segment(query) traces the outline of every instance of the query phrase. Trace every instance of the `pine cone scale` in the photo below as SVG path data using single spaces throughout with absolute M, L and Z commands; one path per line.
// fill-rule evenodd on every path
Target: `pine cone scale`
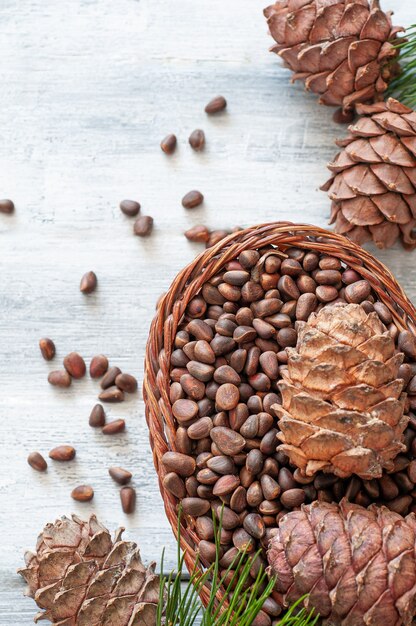
M 125 597 L 118 597 L 110 599 L 107 603 L 100 621 L 99 623 L 103 626 L 127 626 L 131 616 L 135 603 L 135 598 L 133 597 L 123 596 Z
M 51 584 L 39 590 L 35 593 L 34 598 L 37 604 L 41 608 L 48 608 L 52 604 L 54 599 L 60 588 L 60 581 Z
M 354 37 L 348 47 L 348 61 L 351 71 L 355 73 L 361 68 L 365 67 L 369 63 L 373 61 L 377 61 L 378 55 L 381 49 L 381 45 L 379 41 L 368 39 L 364 39 L 360 41 L 356 41 Z
M 393 398 L 389 398 L 384 400 L 380 403 L 376 405 L 372 408 L 371 415 L 377 419 L 386 423 L 393 427 L 397 426 L 400 422 L 403 417 L 404 407 L 404 400 L 402 399 L 398 402 Z
M 345 165 L 351 166 L 354 163 L 361 162 L 370 163 L 378 163 L 382 160 L 373 147 L 371 142 L 373 138 L 369 142 L 359 139 L 353 141 L 346 147 L 345 152 Z M 341 157 L 344 153 L 340 153 L 340 157 Z M 346 159 L 349 157 L 348 162 Z
M 381 160 L 385 161 L 387 163 L 392 163 L 401 167 L 413 167 L 416 165 L 416 161 L 405 147 L 405 143 L 399 140 L 395 135 L 389 133 L 384 136 L 371 138 L 369 142 L 375 153 L 377 153 Z
M 303 441 L 300 447 L 305 456 L 320 461 L 326 461 L 330 462 L 333 457 L 335 458 L 339 454 L 354 447 L 353 442 L 350 438 L 343 434 L 320 429 L 318 433 L 313 434 Z
M 412 136 L 402 136 L 401 140 L 404 146 L 416 157 L 416 137 Z M 415 160 L 413 160 L 413 164 L 415 164 Z
M 140 572 L 133 570 L 134 571 L 130 571 L 124 572 L 116 584 L 116 588 L 117 592 L 124 596 L 137 594 L 141 591 L 146 580 L 145 573 Z
M 388 219 L 402 225 L 407 225 L 413 218 L 413 216 L 406 201 L 401 196 L 391 193 L 376 197 L 372 200 L 382 215 L 383 216 Z
M 71 589 L 77 586 L 83 586 L 88 584 L 97 571 L 97 564 L 93 561 L 83 561 L 70 566 L 67 570 L 64 578 L 62 582 L 62 589 Z
M 50 614 L 54 621 L 71 618 L 77 615 L 83 603 L 85 596 L 86 587 L 74 587 L 76 588 L 64 589 L 57 593 L 54 599 L 54 604 L 50 610 Z
M 355 37 L 359 36 L 367 21 L 368 17 L 368 7 L 364 4 L 354 3 L 346 6 L 344 14 L 341 18 L 338 29 L 337 34 L 340 37 L 354 36 Z M 375 41 L 376 45 L 379 42 Z M 358 40 L 357 45 L 360 43 Z
M 382 213 L 378 208 L 375 203 L 365 197 L 361 196 L 344 202 L 344 207 L 342 213 L 343 217 L 347 220 L 347 224 L 349 223 L 354 226 L 365 226 L 376 225 L 382 223 L 384 218 Z
M 89 585 L 86 597 L 88 599 L 100 596 L 104 596 L 110 594 L 116 582 L 122 574 L 122 566 L 114 567 L 106 570 L 98 571 L 96 575 Z
M 416 168 L 406 168 L 404 171 L 405 174 L 412 186 L 412 193 L 411 191 L 412 195 L 416 189 L 416 174 L 415 170 Z
M 63 577 L 69 566 L 73 564 L 73 554 L 67 550 L 59 548 L 48 553 L 43 557 L 40 560 L 36 567 L 39 579 L 43 581 L 46 584 L 50 584 Z
M 352 411 L 346 411 L 338 409 L 317 418 L 314 423 L 316 428 L 323 428 L 329 430 L 339 429 L 337 431 L 346 434 L 356 431 L 361 426 L 365 426 L 367 423 L 367 418 L 360 413 Z
M 385 397 L 381 390 L 372 388 L 367 385 L 358 385 L 354 386 L 351 386 L 336 393 L 334 397 L 334 401 L 339 408 L 348 410 L 357 411 L 364 411 L 368 404 L 373 405 L 380 403 Z
M 106 607 L 107 602 L 106 597 L 93 597 L 95 598 L 86 599 L 84 602 L 82 607 L 77 616 L 77 623 L 80 626 L 85 626 L 94 625 L 99 623 L 102 616 Z
M 135 608 L 131 618 L 127 626 L 153 626 L 156 624 L 157 614 L 157 609 L 155 605 L 143 603 L 139 603 Z
M 94 534 L 88 542 L 85 548 L 84 554 L 86 558 L 102 559 L 107 556 L 108 552 L 111 548 L 112 545 L 111 538 L 106 530 L 100 530 Z
M 160 584 L 159 577 L 152 573 L 149 573 L 147 577 L 146 581 L 143 587 L 142 592 L 139 597 L 139 599 L 147 603 L 153 604 L 157 604 L 159 599 L 160 589 Z M 149 571 L 154 572 L 154 564 Z
M 330 40 L 337 36 L 337 28 L 341 21 L 344 11 L 344 7 L 339 4 L 331 4 L 318 9 L 315 14 L 310 31 L 305 35 L 309 36 L 309 42 L 312 44 Z

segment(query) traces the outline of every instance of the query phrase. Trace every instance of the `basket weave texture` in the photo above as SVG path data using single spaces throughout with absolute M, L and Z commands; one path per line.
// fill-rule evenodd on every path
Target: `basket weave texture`
M 263 248 L 272 245 L 283 252 L 288 248 L 295 247 L 330 255 L 337 258 L 369 282 L 380 300 L 388 307 L 399 330 L 409 330 L 416 336 L 416 310 L 389 270 L 368 252 L 342 236 L 312 225 L 279 222 L 258 225 L 233 233 L 200 254 L 176 276 L 169 289 L 158 304 L 156 315 L 151 325 L 145 356 L 145 372 L 143 390 L 146 407 L 146 416 L 155 467 L 158 475 L 160 491 L 163 498 L 166 513 L 176 538 L 178 534 L 178 500 L 163 488 L 163 479 L 166 472 L 160 460 L 166 451 L 175 449 L 174 441 L 177 424 L 173 416 L 169 396 L 171 357 L 175 336 L 189 302 L 199 292 L 206 281 L 222 270 L 228 262 L 238 257 L 243 250 Z M 181 546 L 185 553 L 185 563 L 190 572 L 195 567 L 199 538 L 193 529 L 192 518 L 181 516 Z M 201 594 L 202 603 L 208 602 L 209 588 L 203 587 Z

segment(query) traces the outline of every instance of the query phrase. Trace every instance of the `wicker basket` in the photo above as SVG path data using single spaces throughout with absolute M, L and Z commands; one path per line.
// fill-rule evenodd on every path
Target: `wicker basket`
M 163 480 L 165 473 L 161 460 L 163 454 L 174 447 L 173 443 L 176 427 L 169 400 L 170 360 L 175 335 L 189 301 L 200 291 L 204 283 L 223 268 L 228 262 L 238 257 L 243 250 L 260 248 L 272 245 L 283 251 L 290 247 L 297 247 L 334 256 L 368 280 L 380 300 L 390 309 L 395 324 L 401 330 L 408 329 L 416 336 L 416 311 L 400 286 L 387 268 L 370 254 L 344 237 L 311 225 L 278 222 L 260 225 L 233 233 L 199 255 L 177 275 L 168 291 L 159 302 L 156 315 L 151 325 L 145 360 L 144 397 L 146 405 L 146 417 L 149 429 L 154 462 L 167 516 L 176 537 L 178 530 L 178 500 L 163 488 Z M 185 561 L 189 571 L 194 568 L 199 539 L 184 515 L 181 528 L 181 544 L 185 554 Z M 201 600 L 206 603 L 209 592 L 208 588 L 202 588 Z

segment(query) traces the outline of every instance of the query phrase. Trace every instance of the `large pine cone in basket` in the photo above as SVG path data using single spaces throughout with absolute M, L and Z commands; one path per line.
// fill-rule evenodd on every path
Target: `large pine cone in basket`
M 198 551 L 203 565 L 209 565 L 215 553 L 212 513 L 223 518 L 221 568 L 226 569 L 237 551 L 245 548 L 251 555 L 259 548 L 266 549 L 282 516 L 314 501 L 340 502 L 343 497 L 359 505 L 382 504 L 403 515 L 416 509 L 416 368 L 415 311 L 389 272 L 375 258 L 345 238 L 312 226 L 285 224 L 268 224 L 234 233 L 200 255 L 181 272 L 159 304 L 147 347 L 144 392 L 151 442 L 167 514 L 175 534 L 179 502 L 183 508 L 181 536 L 188 568 L 192 571 Z M 329 384 L 324 372 L 334 373 L 333 364 L 340 358 L 345 360 L 345 371 L 336 372 L 346 389 L 365 389 L 360 406 L 341 416 L 334 404 L 331 438 L 338 436 L 346 448 L 355 449 L 356 459 L 337 476 L 331 458 L 325 468 L 314 467 L 315 475 L 309 476 L 283 449 L 277 449 L 289 432 L 280 429 L 273 408 L 275 404 L 286 424 L 299 420 L 298 408 L 286 403 L 285 386 L 292 384 L 311 396 L 317 386 L 304 378 L 290 383 L 298 342 L 304 343 L 309 323 L 313 329 L 317 319 L 327 320 L 322 344 L 316 343 L 317 382 Z M 282 594 L 276 590 L 266 604 L 258 622 L 262 626 L 270 626 L 284 606 Z M 386 445 L 382 451 L 374 445 L 371 422 Z M 330 308 L 347 317 L 343 322 L 331 324 Z M 339 390 L 329 389 L 322 402 L 332 405 Z M 266 564 L 264 550 L 253 567 L 253 573 Z M 345 429 L 349 420 L 351 444 L 346 444 Z M 202 590 L 202 600 L 207 601 L 208 590 Z M 318 432 L 323 435 L 324 423 L 320 423 Z M 392 412 L 385 411 L 384 399 Z
M 401 28 L 392 27 L 390 14 L 381 11 L 378 0 L 278 0 L 265 10 L 270 32 L 277 44 L 271 50 L 281 56 L 286 66 L 294 72 L 293 80 L 303 80 L 308 90 L 320 95 L 320 103 L 332 106 L 342 106 L 345 111 L 351 108 L 357 103 L 369 102 L 379 99 L 397 70 L 395 62 L 398 52 L 392 42 Z
M 408 416 L 404 416 L 405 394 L 402 394 L 403 380 L 399 378 L 399 370 L 405 355 L 396 351 L 393 339 L 375 312 L 367 314 L 361 305 L 350 304 L 345 306 L 327 306 L 318 313 L 312 313 L 307 322 L 297 322 L 298 340 L 296 348 L 288 348 L 288 370 L 283 372 L 283 381 L 278 385 L 282 395 L 282 405 L 273 406 L 279 418 L 280 438 L 283 443 L 278 449 L 287 454 L 291 462 L 312 477 L 319 469 L 345 478 L 354 473 L 365 479 L 381 477 L 383 468 L 392 471 L 395 457 L 404 450 L 403 433 L 408 423 Z

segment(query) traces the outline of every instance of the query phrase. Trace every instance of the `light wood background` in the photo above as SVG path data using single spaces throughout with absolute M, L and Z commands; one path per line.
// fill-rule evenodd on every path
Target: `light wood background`
M 85 517 L 94 511 L 111 529 L 123 524 L 141 546 L 145 560 L 159 559 L 163 545 L 168 547 L 168 567 L 174 565 L 174 543 L 165 518 L 150 454 L 141 393 L 108 410 L 109 418 L 126 417 L 127 433 L 108 439 L 88 426 L 88 414 L 96 400 L 97 385 L 87 378 L 66 391 L 51 389 L 46 380 L 49 369 L 59 366 L 65 354 L 75 349 L 88 358 L 102 351 L 116 364 L 142 379 L 142 366 L 147 333 L 156 300 L 179 270 L 201 248 L 184 240 L 183 230 L 203 221 L 216 228 L 286 219 L 326 225 L 330 201 L 317 187 L 328 178 L 325 163 L 335 154 L 334 140 L 343 130 L 332 123 L 331 112 L 317 105 L 314 98 L 288 82 L 289 76 L 267 50 L 271 43 L 261 11 L 266 0 L 66 0 L 2 0 L 0 10 L 1 46 L 0 69 L 0 196 L 15 200 L 15 216 L 0 215 L 0 423 L 2 445 L 0 459 L 0 625 L 26 626 L 32 623 L 35 603 L 22 597 L 23 584 L 15 572 L 46 522 L 73 511 Z M 106 468 L 117 463 L 132 470 L 138 493 L 137 514 L 126 518 L 121 512 L 117 487 L 108 476 Z M 66 465 L 50 464 L 46 476 L 34 472 L 25 461 L 32 449 L 45 453 L 61 442 L 76 446 L 77 461 Z M 155 233 L 146 242 L 132 235 L 132 222 L 118 211 L 118 202 L 125 197 L 140 200 L 143 213 L 155 217 Z M 416 296 L 415 256 L 397 249 L 378 254 L 393 270 L 411 297 Z M 92 483 L 96 494 L 93 503 L 79 506 L 70 499 L 70 490 L 79 483 Z M 406 0 L 385 0 L 406 25 L 416 21 L 416 5 Z M 202 108 L 216 94 L 225 94 L 229 103 L 227 114 L 208 119 Z M 93 268 L 99 277 L 99 290 L 86 298 L 77 290 L 82 273 Z M 191 212 L 181 208 L 181 196 L 194 187 L 206 195 L 205 205 Z M 37 343 L 41 336 L 51 336 L 59 349 L 52 365 L 41 359 Z M 189 133 L 200 126 L 207 134 L 207 151 L 196 155 L 186 143 Z M 176 132 L 180 146 L 173 158 L 165 157 L 158 144 L 167 132 Z

